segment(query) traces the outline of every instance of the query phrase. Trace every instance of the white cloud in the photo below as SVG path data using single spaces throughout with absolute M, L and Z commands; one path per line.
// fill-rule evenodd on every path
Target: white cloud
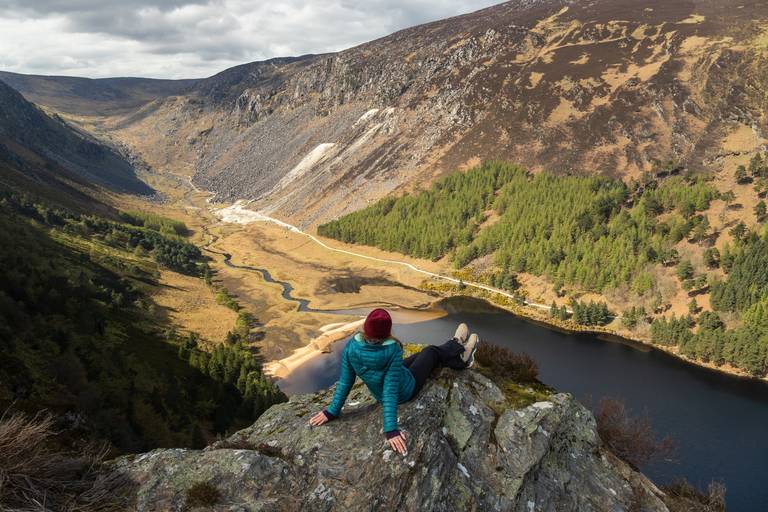
M 413 25 L 471 11 L 494 4 L 496 0 L 370 0 L 359 2 L 348 0 L 286 0 L 279 2 L 259 0 L 42 0 L 31 3 L 26 0 L 0 0 L 0 69 L 25 73 L 60 74 L 95 77 L 118 76 L 141 76 L 174 78 L 207 76 L 237 64 L 274 57 L 338 51 Z

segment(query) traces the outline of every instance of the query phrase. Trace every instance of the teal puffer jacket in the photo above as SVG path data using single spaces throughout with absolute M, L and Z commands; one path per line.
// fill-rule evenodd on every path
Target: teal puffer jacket
M 382 404 L 384 433 L 398 430 L 397 417 L 397 405 L 411 399 L 415 388 L 415 380 L 412 373 L 403 366 L 403 350 L 395 340 L 389 339 L 380 344 L 368 344 L 359 333 L 348 341 L 341 358 L 341 371 L 332 402 L 326 411 L 338 417 L 357 376 L 361 378 L 377 401 Z

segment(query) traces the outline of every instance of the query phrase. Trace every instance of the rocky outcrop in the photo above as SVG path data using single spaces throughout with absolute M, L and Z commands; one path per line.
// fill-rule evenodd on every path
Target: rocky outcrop
M 203 450 L 162 449 L 117 460 L 113 468 L 136 483 L 134 511 L 182 511 L 187 507 L 188 490 L 194 486 L 210 489 L 210 509 L 224 511 L 342 511 L 382 510 L 445 511 L 466 510 L 535 512 L 540 511 L 666 511 L 660 492 L 651 482 L 605 450 L 597 436 L 594 416 L 569 395 L 522 391 L 528 399 L 522 403 L 510 386 L 505 393 L 489 379 L 474 371 L 457 372 L 445 370 L 427 386 L 417 399 L 400 408 L 400 424 L 408 438 L 409 453 L 402 457 L 388 449 L 382 434 L 381 411 L 362 385 L 354 388 L 341 419 L 320 427 L 309 427 L 308 418 L 330 400 L 330 390 L 315 395 L 293 396 L 289 402 L 272 407 L 252 426 Z

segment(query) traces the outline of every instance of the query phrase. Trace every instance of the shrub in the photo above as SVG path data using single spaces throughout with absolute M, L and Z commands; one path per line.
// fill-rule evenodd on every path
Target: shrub
M 476 361 L 493 372 L 505 377 L 508 377 L 520 382 L 533 382 L 537 380 L 538 376 L 538 365 L 528 354 L 522 353 L 516 353 L 504 347 L 488 343 L 482 343 L 478 346 L 475 356 Z
M 667 495 L 665 502 L 671 512 L 725 512 L 726 508 L 725 499 L 725 487 L 722 483 L 716 482 L 709 483 L 706 493 L 696 488 L 685 479 L 682 479 L 662 488 Z
M 670 456 L 673 451 L 673 444 L 671 438 L 657 439 L 647 415 L 634 418 L 630 417 L 623 402 L 613 398 L 605 398 L 600 402 L 595 415 L 598 433 L 605 444 L 613 453 L 637 469 L 653 460 Z
M 241 308 L 236 299 L 227 289 L 221 288 L 216 295 L 216 302 L 220 305 L 224 306 L 236 312 L 239 312 Z
M 211 507 L 219 502 L 221 498 L 221 493 L 217 488 L 208 482 L 197 482 L 190 487 L 187 491 L 186 504 L 188 508 L 203 507 Z
M 104 512 L 124 510 L 125 504 L 122 491 L 125 486 L 125 480 L 116 475 L 101 471 L 101 465 L 107 450 L 90 447 L 77 454 L 69 454 L 51 447 L 55 436 L 53 416 L 39 413 L 32 417 L 18 413 L 9 415 L 6 411 L 0 418 L 0 510 L 53 510 L 65 512 Z
M 404 359 L 410 356 L 418 353 L 422 351 L 427 345 L 418 344 L 412 343 L 403 343 L 403 357 Z
M 121 213 L 121 219 L 126 222 L 135 226 L 143 227 L 166 234 L 181 236 L 187 236 L 189 233 L 187 226 L 182 222 L 155 214 L 146 212 L 130 211 Z

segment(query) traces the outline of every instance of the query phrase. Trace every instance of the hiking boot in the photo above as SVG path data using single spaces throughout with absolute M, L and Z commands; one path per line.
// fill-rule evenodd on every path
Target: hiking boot
M 460 323 L 455 333 L 454 337 L 457 341 L 463 345 L 466 345 L 468 337 L 470 333 L 468 327 L 465 323 Z
M 477 334 L 473 333 L 468 339 L 465 345 L 465 350 L 461 357 L 465 363 L 467 368 L 473 366 L 474 362 L 474 356 L 478 346 L 480 342 L 480 338 Z

